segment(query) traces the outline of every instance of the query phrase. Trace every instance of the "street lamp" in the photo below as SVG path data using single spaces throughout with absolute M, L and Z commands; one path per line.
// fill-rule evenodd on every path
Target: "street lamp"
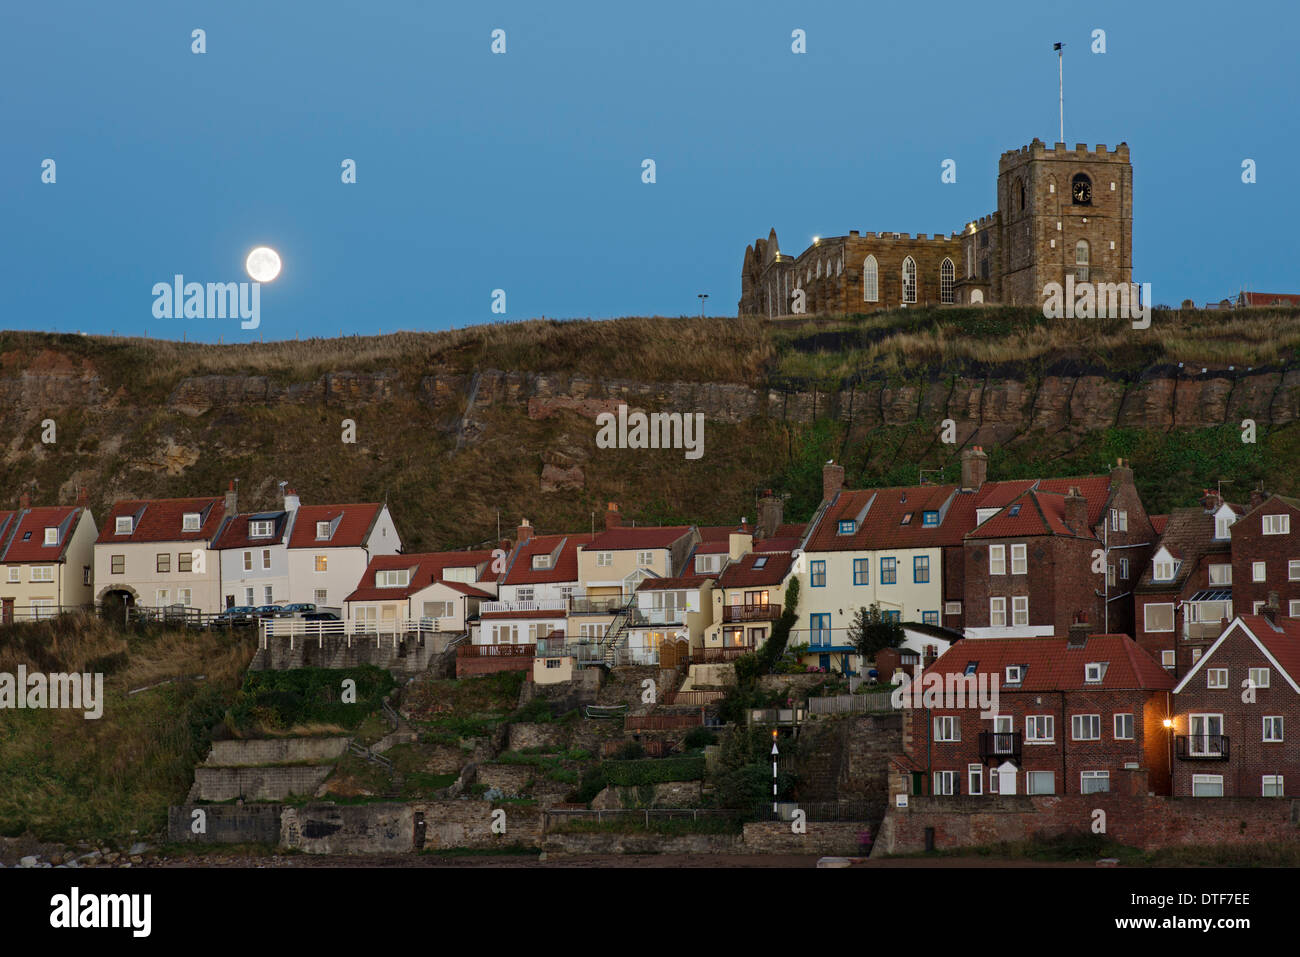
M 705 300 L 709 298 L 708 294 L 697 294 L 697 296 L 700 300 L 700 316 L 703 317 L 704 315 L 704 308 Z

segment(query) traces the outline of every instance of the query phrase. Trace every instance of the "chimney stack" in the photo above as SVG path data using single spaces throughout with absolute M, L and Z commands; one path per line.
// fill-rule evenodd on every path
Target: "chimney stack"
M 1134 474 L 1132 469 L 1128 460 L 1120 458 L 1116 460 L 1116 465 L 1111 469 L 1110 478 L 1110 488 L 1114 489 L 1120 486 L 1134 484 Z
M 844 483 L 844 466 L 834 464 L 833 461 L 826 464 L 823 469 L 823 501 L 829 501 L 842 490 Z
M 533 534 L 533 528 L 528 519 L 523 518 L 517 529 L 517 542 L 522 545 L 531 539 Z
M 605 514 L 605 527 L 607 531 L 621 526 L 621 518 L 618 505 L 614 502 L 609 502 L 607 506 L 607 510 Z
M 1277 618 L 1280 611 L 1279 596 L 1277 591 L 1270 590 L 1268 593 L 1267 603 L 1261 608 L 1261 613 L 1273 627 L 1277 627 Z
M 987 456 L 981 446 L 974 446 L 963 451 L 961 457 L 961 489 L 966 490 L 977 490 L 987 481 Z
M 225 495 L 225 511 L 228 516 L 234 516 L 238 514 L 237 505 L 237 495 L 234 480 L 231 480 Z
M 1202 503 L 1207 513 L 1212 513 L 1217 511 L 1222 504 L 1222 500 L 1217 489 L 1206 489 L 1203 493 Z
M 1073 623 L 1069 627 L 1067 646 L 1073 648 L 1085 647 L 1089 636 L 1090 626 L 1085 616 L 1076 612 Z
M 88 489 L 84 486 L 78 487 L 78 492 L 76 500 L 76 505 L 79 507 L 84 508 L 88 506 Z
M 1077 535 L 1087 529 L 1087 503 L 1080 490 L 1077 486 L 1071 486 L 1064 500 L 1065 521 Z
M 19 501 L 19 510 L 26 510 L 31 508 L 31 501 L 29 493 L 25 490 L 20 494 Z
M 284 494 L 283 505 L 284 511 L 292 511 L 297 510 L 300 506 L 300 499 L 294 488 L 286 488 Z
M 775 536 L 777 529 L 783 522 L 783 501 L 769 489 L 759 501 L 757 527 L 755 531 L 755 537 L 761 539 Z
M 1268 499 L 1269 495 L 1261 486 L 1257 486 L 1250 494 L 1250 507 L 1253 509 L 1263 504 Z

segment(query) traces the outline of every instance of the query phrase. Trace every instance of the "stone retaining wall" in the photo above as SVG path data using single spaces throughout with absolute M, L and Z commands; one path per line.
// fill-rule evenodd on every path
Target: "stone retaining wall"
M 294 795 L 313 795 L 333 770 L 333 765 L 316 766 L 303 765 L 284 767 L 214 767 L 200 766 L 195 769 L 195 784 L 191 791 L 190 801 L 220 802 L 241 798 L 247 801 L 279 801 Z
M 346 737 L 324 737 L 320 738 L 297 738 L 214 741 L 210 752 L 204 764 L 211 767 L 238 767 L 283 764 L 296 764 L 310 762 L 318 764 L 336 760 L 345 753 L 350 739 Z

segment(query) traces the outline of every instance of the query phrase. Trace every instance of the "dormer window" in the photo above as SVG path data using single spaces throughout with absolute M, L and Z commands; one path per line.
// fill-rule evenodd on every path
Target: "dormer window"
M 534 569 L 548 569 L 551 567 L 550 554 L 540 554 L 532 556 L 532 562 L 531 567 Z
M 1157 581 L 1168 581 L 1173 579 L 1175 574 L 1176 564 L 1173 560 L 1157 560 L 1154 564 L 1153 575 L 1153 579 Z
M 1022 682 L 1024 670 L 1023 666 L 1019 665 L 1008 665 L 1005 670 L 1005 683 L 1010 684 L 1018 684 Z
M 1008 511 L 1009 515 L 1014 517 L 1019 515 L 1021 507 L 1021 503 L 1016 503 L 1011 505 Z
M 201 527 L 200 514 L 196 512 L 183 513 L 183 531 L 190 532 L 199 531 Z
M 1085 664 L 1085 681 L 1091 684 L 1100 683 L 1102 680 L 1106 671 L 1107 663 L 1103 662 Z
M 331 521 L 320 521 L 316 523 L 316 540 L 327 540 L 331 537 L 332 525 Z
M 856 530 L 856 521 L 851 519 L 849 520 L 841 520 L 838 524 L 838 534 L 843 535 L 848 535 L 853 534 Z
M 936 527 L 939 523 L 939 513 L 935 510 L 928 510 L 923 513 L 923 527 Z
M 376 587 L 406 587 L 410 582 L 410 569 L 379 570 L 376 574 Z
M 1215 540 L 1226 540 L 1231 537 L 1230 528 L 1235 519 L 1235 515 L 1229 511 L 1215 517 Z
M 251 538 L 259 538 L 270 537 L 273 533 L 274 522 L 271 520 L 254 520 L 249 522 L 249 534 Z
M 132 516 L 118 516 L 115 521 L 115 534 L 132 534 L 134 521 Z
M 967 665 L 964 671 L 964 676 L 970 676 L 975 675 L 977 667 L 977 662 L 971 660 Z
M 44 531 L 44 545 L 58 545 L 58 531 L 57 527 L 46 527 Z

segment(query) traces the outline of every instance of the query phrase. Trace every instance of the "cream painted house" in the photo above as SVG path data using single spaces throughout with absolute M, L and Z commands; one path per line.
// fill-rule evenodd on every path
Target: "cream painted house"
M 171 608 L 176 606 L 211 615 L 223 609 L 219 555 L 211 545 L 230 515 L 237 513 L 234 489 L 223 497 L 118 501 L 111 509 L 94 545 L 94 583 L 96 604 L 118 603 L 150 608 Z
M 626 659 L 631 664 L 646 665 L 660 663 L 660 647 L 664 642 L 686 640 L 691 648 L 703 648 L 705 631 L 713 622 L 713 578 L 706 576 L 684 576 L 675 578 L 647 578 L 637 587 L 635 607 L 627 628 Z
M 47 618 L 63 610 L 87 607 L 93 603 L 93 553 L 97 529 L 83 496 L 77 506 L 31 507 L 28 497 L 23 494 L 18 511 L 0 512 L 0 623 Z

